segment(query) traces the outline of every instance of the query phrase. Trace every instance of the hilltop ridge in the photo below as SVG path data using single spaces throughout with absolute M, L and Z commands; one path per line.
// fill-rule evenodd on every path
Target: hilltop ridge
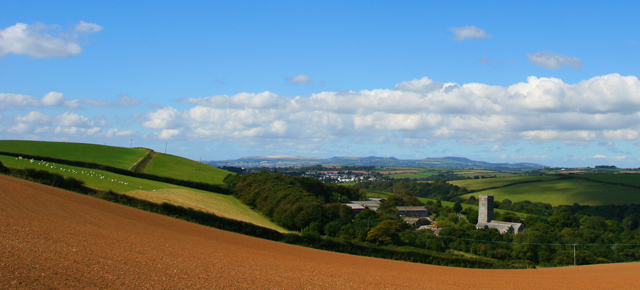
M 247 168 L 260 167 L 293 167 L 312 166 L 320 164 L 326 166 L 365 166 L 388 167 L 410 167 L 433 168 L 468 169 L 480 169 L 513 171 L 544 168 L 544 165 L 533 163 L 493 163 L 482 161 L 477 161 L 462 157 L 456 157 L 452 156 L 444 157 L 432 157 L 420 159 L 399 159 L 395 157 L 380 157 L 376 156 L 360 157 L 333 157 L 324 159 L 315 157 L 285 156 L 252 156 L 232 160 L 208 161 L 204 162 L 210 165 L 219 167 L 226 166 L 231 166 Z

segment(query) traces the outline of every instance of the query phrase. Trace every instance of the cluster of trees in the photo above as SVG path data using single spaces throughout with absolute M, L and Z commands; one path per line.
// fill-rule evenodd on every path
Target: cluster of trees
M 352 214 L 350 208 L 342 204 L 351 200 L 361 200 L 363 195 L 360 189 L 332 184 L 325 184 L 315 178 L 292 176 L 275 173 L 260 172 L 243 175 L 228 175 L 224 180 L 225 184 L 230 188 L 241 201 L 255 208 L 278 224 L 288 229 L 295 230 L 301 230 L 315 222 L 318 227 L 336 219 L 350 219 Z
M 461 203 L 478 203 L 474 196 L 465 201 L 455 197 L 466 191 L 443 182 L 421 183 L 404 180 L 360 183 L 353 187 L 365 189 L 393 191 L 377 212 L 366 210 L 355 216 L 343 206 L 337 204 L 339 195 L 329 193 L 338 190 L 323 188 L 324 184 L 310 179 L 273 174 L 262 173 L 254 175 L 229 177 L 229 183 L 239 198 L 267 213 L 278 223 L 293 229 L 302 229 L 300 238 L 310 244 L 327 243 L 310 241 L 338 241 L 360 245 L 366 244 L 386 248 L 402 247 L 433 253 L 464 253 L 502 265 L 532 265 L 553 266 L 572 265 L 574 261 L 574 245 L 576 250 L 575 260 L 577 264 L 588 264 L 640 260 L 640 232 L 638 228 L 637 205 L 596 207 L 582 206 L 553 206 L 542 203 L 501 201 L 496 203 L 496 207 L 530 214 L 524 218 L 511 213 L 495 213 L 495 219 L 499 220 L 525 223 L 526 231 L 515 235 L 511 233 L 500 234 L 496 229 L 476 229 L 478 211 L 471 209 L 463 209 Z M 421 204 L 415 193 L 429 197 L 442 197 L 458 200 L 453 207 L 443 206 L 440 200 L 426 204 L 439 231 L 437 236 L 430 230 L 418 230 L 403 221 L 397 214 L 395 206 Z M 315 208 L 306 213 L 315 213 L 315 219 L 303 218 L 293 215 L 288 223 L 278 218 L 268 206 L 260 205 L 260 201 L 275 204 L 279 202 L 287 203 L 293 200 L 300 201 L 303 205 L 290 204 L 284 208 L 300 207 L 299 214 L 309 208 L 304 206 L 316 203 Z M 304 184 L 317 188 L 313 195 L 309 189 L 301 190 Z M 298 221 L 305 220 L 306 224 L 296 223 L 296 216 Z
M 467 189 L 450 184 L 443 180 L 438 180 L 434 182 L 426 183 L 428 182 L 418 182 L 411 180 L 401 179 L 403 180 L 370 181 L 357 183 L 354 187 L 370 190 L 384 191 L 393 193 L 400 191 L 406 191 L 411 193 L 416 196 L 435 199 L 450 200 L 454 197 L 468 193 Z

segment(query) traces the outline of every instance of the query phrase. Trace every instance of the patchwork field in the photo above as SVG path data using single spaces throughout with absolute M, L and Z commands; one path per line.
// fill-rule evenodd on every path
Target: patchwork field
M 0 140 L 0 152 L 5 152 L 21 154 L 92 163 L 129 170 L 145 156 L 151 150 L 142 148 L 125 148 L 92 144 L 57 142 L 27 141 Z M 153 158 L 142 172 L 149 174 L 176 179 L 215 184 L 222 184 L 223 178 L 231 172 L 182 157 L 162 153 L 154 152 Z
M 625 185 L 640 187 L 640 174 L 635 173 L 633 174 L 584 174 L 578 175 L 575 177 L 587 179 L 595 181 Z
M 466 178 L 473 178 L 474 176 L 507 177 L 517 176 L 515 173 L 490 170 L 468 169 L 469 170 L 441 168 L 422 168 L 400 167 L 390 167 L 392 168 L 376 170 L 377 172 L 395 179 L 402 179 L 406 178 L 411 179 L 421 179 L 448 172 L 451 172 L 456 175 Z
M 640 281 L 635 276 L 640 270 L 640 263 L 633 263 L 523 270 L 485 270 L 442 267 L 347 255 L 316 250 L 258 239 L 209 228 L 145 212 L 57 189 L 0 175 L 0 289 L 77 289 L 81 288 L 122 289 L 372 289 L 503 289 L 640 289 Z
M 486 176 L 493 177 L 493 176 L 498 177 L 508 177 L 517 176 L 516 174 L 509 172 L 498 171 L 490 170 L 474 169 L 476 170 L 457 170 L 455 174 L 460 175 L 468 178 L 472 178 L 476 176 L 482 176 L 482 177 Z
M 579 179 L 560 179 L 542 182 L 526 183 L 482 191 L 462 196 L 467 197 L 473 195 L 477 197 L 480 194 L 492 194 L 496 200 L 510 199 L 512 201 L 523 201 L 528 200 L 534 202 L 542 202 L 554 205 L 571 205 L 576 203 L 595 206 L 613 204 L 627 204 L 640 203 L 640 189 L 619 185 L 614 185 Z
M 514 176 L 512 177 L 484 178 L 478 179 L 472 179 L 460 180 L 448 181 L 448 183 L 461 187 L 467 188 L 468 190 L 475 191 L 498 187 L 508 186 L 508 185 L 526 182 L 543 181 L 554 180 L 560 178 L 556 176 Z

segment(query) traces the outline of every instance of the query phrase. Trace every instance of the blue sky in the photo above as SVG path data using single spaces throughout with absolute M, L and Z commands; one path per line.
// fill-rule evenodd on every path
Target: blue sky
M 552 166 L 591 166 L 606 164 L 640 168 L 640 82 L 637 77 L 640 64 L 640 26 L 636 17 L 640 4 L 634 1 L 576 3 L 572 1 L 516 1 L 506 4 L 502 1 L 306 1 L 173 1 L 13 1 L 4 4 L 0 22 L 0 139 L 48 140 L 145 147 L 160 151 L 195 159 L 220 160 L 259 155 L 338 156 L 390 156 L 409 159 L 455 155 L 493 162 L 534 162 Z

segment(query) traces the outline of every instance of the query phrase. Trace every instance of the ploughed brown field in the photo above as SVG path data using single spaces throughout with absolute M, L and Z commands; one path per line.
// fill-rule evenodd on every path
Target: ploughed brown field
M 454 268 L 410 263 L 355 256 L 322 251 L 263 240 L 205 227 L 137 210 L 81 195 L 0 175 L 0 289 L 87 289 L 338 289 L 640 289 L 640 263 L 633 263 L 525 270 L 489 270 Z

